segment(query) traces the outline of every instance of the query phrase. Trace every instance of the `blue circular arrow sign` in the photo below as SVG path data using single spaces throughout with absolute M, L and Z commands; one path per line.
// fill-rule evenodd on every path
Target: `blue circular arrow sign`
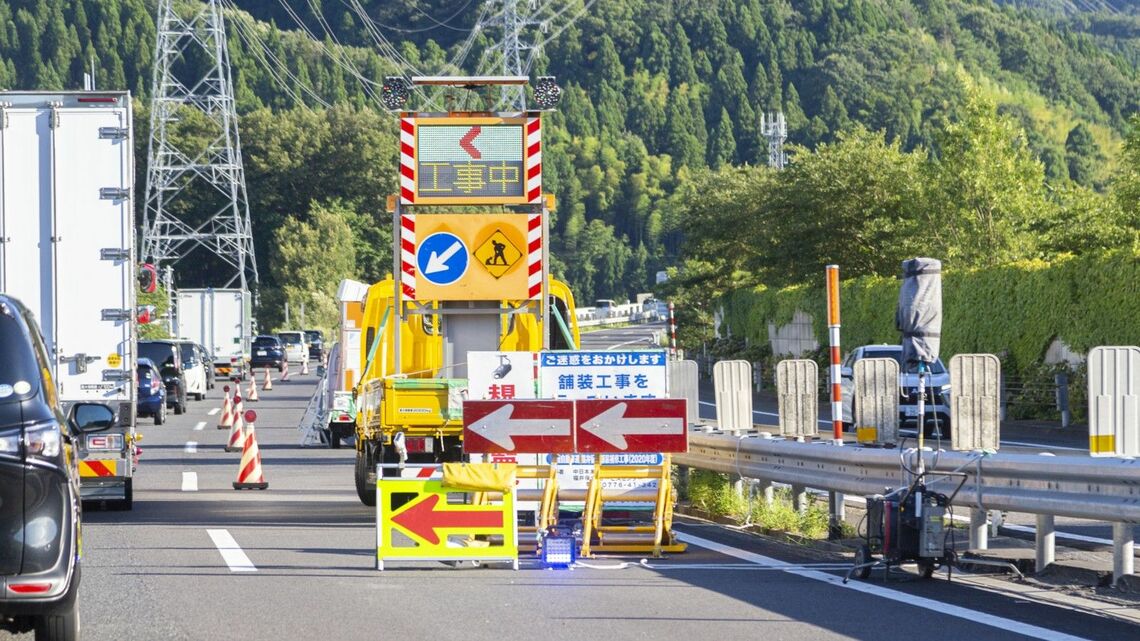
M 445 286 L 453 284 L 465 274 L 469 265 L 469 252 L 462 240 L 454 234 L 446 232 L 437 232 L 430 235 L 421 242 L 417 249 L 416 261 L 419 273 L 426 280 L 436 285 Z

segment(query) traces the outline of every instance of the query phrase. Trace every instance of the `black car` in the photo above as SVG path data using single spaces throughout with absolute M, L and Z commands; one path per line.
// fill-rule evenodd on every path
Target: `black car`
M 35 630 L 36 640 L 77 640 L 79 633 L 78 593 L 81 550 L 79 532 L 81 504 L 75 447 L 83 432 L 109 429 L 115 422 L 114 412 L 104 404 L 76 403 L 65 421 L 49 371 L 51 366 L 34 317 L 13 298 L 0 294 L 0 407 L 0 585 L 6 587 L 0 595 L 0 630 L 19 633 Z
M 187 406 L 187 386 L 182 366 L 183 360 L 179 343 L 174 341 L 160 340 L 138 341 L 139 356 L 150 359 L 159 366 L 167 392 L 167 407 L 172 408 L 176 415 L 185 413 Z
M 206 371 L 207 379 L 207 389 L 210 390 L 214 389 L 216 385 L 216 373 L 212 357 L 207 349 L 203 345 L 197 344 L 195 347 L 198 355 Z
M 303 330 L 309 345 L 309 357 L 318 361 L 323 361 L 325 349 L 323 343 L 323 335 L 321 331 L 317 330 Z
M 285 356 L 284 346 L 276 336 L 260 335 L 255 337 L 252 343 L 250 365 L 252 370 L 273 367 L 280 372 L 284 370 Z

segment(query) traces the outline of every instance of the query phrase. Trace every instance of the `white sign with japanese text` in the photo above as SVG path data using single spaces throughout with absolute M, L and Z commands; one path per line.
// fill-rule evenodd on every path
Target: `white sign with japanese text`
M 537 354 L 533 352 L 490 352 L 472 351 L 467 353 L 468 381 L 468 397 L 472 400 L 529 399 L 538 399 L 535 362 Z

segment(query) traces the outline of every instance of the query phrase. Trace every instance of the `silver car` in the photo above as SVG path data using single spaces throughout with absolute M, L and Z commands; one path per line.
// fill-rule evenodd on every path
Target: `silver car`
M 902 366 L 902 348 L 898 345 L 881 344 L 858 347 L 848 354 L 841 367 L 841 395 L 845 430 L 852 426 L 854 387 L 853 373 L 855 362 L 864 358 L 891 358 L 900 363 L 899 392 L 899 417 L 901 426 L 918 427 L 918 372 L 912 367 L 909 372 Z M 951 385 L 949 373 L 942 360 L 938 359 L 930 364 L 926 379 L 927 390 L 924 425 L 926 436 L 932 436 L 937 426 L 944 437 L 948 436 L 951 417 L 950 406 Z

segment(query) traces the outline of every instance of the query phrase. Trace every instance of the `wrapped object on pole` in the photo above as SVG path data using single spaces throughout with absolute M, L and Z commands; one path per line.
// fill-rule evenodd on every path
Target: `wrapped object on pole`
M 902 355 L 904 371 L 912 371 L 918 362 L 933 363 L 939 356 L 942 316 L 941 263 L 938 259 L 920 257 L 902 261 L 903 282 L 900 291 L 896 316 L 896 327 L 901 333 Z

